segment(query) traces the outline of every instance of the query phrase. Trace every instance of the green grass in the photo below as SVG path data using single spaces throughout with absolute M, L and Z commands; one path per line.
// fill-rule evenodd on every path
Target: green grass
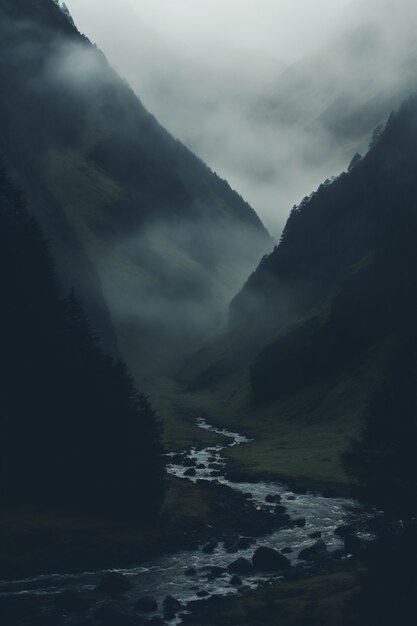
M 82 155 L 74 151 L 51 151 L 45 165 L 52 192 L 64 209 L 71 223 L 79 221 L 95 228 L 104 222 L 103 208 L 123 198 L 123 191 L 102 171 Z
M 254 404 L 250 389 L 247 370 L 240 370 L 212 389 L 185 394 L 183 400 L 184 404 L 195 411 L 202 410 L 209 420 L 219 425 L 245 432 L 255 440 L 251 443 L 238 446 L 225 452 L 238 467 L 254 477 L 261 476 L 268 479 L 282 479 L 294 482 L 323 485 L 344 489 L 349 484 L 349 478 L 344 471 L 340 456 L 349 446 L 351 439 L 360 439 L 364 416 L 370 399 L 386 369 L 392 353 L 393 339 L 389 338 L 368 352 L 361 362 L 352 365 L 351 369 L 338 378 L 324 381 L 306 388 L 295 394 L 264 405 Z
M 206 609 L 203 616 L 199 616 L 189 622 L 191 626 L 253 626 L 257 625 L 270 626 L 304 626 L 308 624 L 312 626 L 344 626 L 344 618 L 350 602 L 358 589 L 358 570 L 353 568 L 332 574 L 313 577 L 309 579 L 288 583 L 277 583 L 237 597 L 221 599 Z

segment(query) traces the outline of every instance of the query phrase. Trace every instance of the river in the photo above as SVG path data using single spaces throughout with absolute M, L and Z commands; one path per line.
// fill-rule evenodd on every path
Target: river
M 347 498 L 328 498 L 316 493 L 299 494 L 291 492 L 285 485 L 273 482 L 239 483 L 228 480 L 224 474 L 225 463 L 222 452 L 225 448 L 250 443 L 246 437 L 226 430 L 212 427 L 202 418 L 196 422 L 199 427 L 222 435 L 231 441 L 222 445 L 212 446 L 202 449 L 193 448 L 182 455 L 188 462 L 186 468 L 176 454 L 168 455 L 167 473 L 194 482 L 198 480 L 216 481 L 250 497 L 255 508 L 275 509 L 276 503 L 265 502 L 268 496 L 279 496 L 280 504 L 285 506 L 287 514 L 293 519 L 305 519 L 305 525 L 284 528 L 254 540 L 252 546 L 230 553 L 221 541 L 211 554 L 203 553 L 200 548 L 168 554 L 136 567 L 126 569 L 110 570 L 122 573 L 128 577 L 133 587 L 126 594 L 132 600 L 144 596 L 153 596 L 161 608 L 163 599 L 169 594 L 185 605 L 189 602 L 201 598 L 202 594 L 212 595 L 231 595 L 242 593 L 242 589 L 256 588 L 261 582 L 275 577 L 255 573 L 241 576 L 243 586 L 239 588 L 230 584 L 231 575 L 226 573 L 214 579 L 208 576 L 209 568 L 214 566 L 224 568 L 240 556 L 250 560 L 257 547 L 266 546 L 280 551 L 285 550 L 286 556 L 294 566 L 300 563 L 298 556 L 301 550 L 314 544 L 318 540 L 309 536 L 319 532 L 329 551 L 335 551 L 343 548 L 343 540 L 335 534 L 335 528 L 352 523 L 359 527 L 367 516 L 355 501 Z M 79 591 L 94 590 L 107 570 L 71 575 L 46 575 L 18 581 L 0 581 L 0 595 L 27 594 L 50 596 L 70 587 Z M 195 476 L 184 476 L 191 464 L 195 472 Z M 196 570 L 194 575 L 184 573 L 192 568 Z M 175 624 L 181 622 L 178 618 L 168 623 Z M 366 530 L 361 534 L 366 539 Z

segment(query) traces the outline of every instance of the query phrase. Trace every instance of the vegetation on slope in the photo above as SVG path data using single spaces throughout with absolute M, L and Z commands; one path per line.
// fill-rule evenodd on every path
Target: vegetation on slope
M 339 456 L 348 449 L 351 439 L 360 439 L 372 398 L 382 384 L 393 362 L 398 359 L 404 335 L 411 339 L 411 320 L 415 319 L 416 307 L 415 243 L 416 239 L 416 98 L 411 98 L 389 121 L 383 133 L 376 137 L 367 155 L 334 181 L 323 185 L 292 212 L 279 245 L 272 254 L 264 259 L 233 302 L 228 330 L 189 360 L 181 376 L 195 406 L 205 406 L 211 418 L 226 424 L 242 424 L 257 440 L 230 453 L 247 471 L 294 478 L 345 483 L 349 480 Z
M 0 47 L 2 56 L 0 110 L 1 148 L 14 170 L 18 172 L 51 245 L 59 273 L 68 285 L 76 288 L 100 334 L 110 334 L 96 314 L 96 295 L 82 286 L 84 270 L 73 266 L 73 245 L 68 245 L 68 237 L 82 246 L 100 279 L 117 337 L 118 349 L 149 393 L 161 377 L 180 363 L 183 357 L 222 317 L 229 301 L 247 275 L 272 244 L 269 236 L 251 207 L 221 179 L 179 142 L 173 139 L 144 108 L 136 96 L 111 68 L 102 53 L 77 31 L 52 0 L 2 0 L 0 7 L 1 27 Z
M 3 302 L 0 313 L 1 323 L 2 366 L 0 472 L 0 500 L 2 505 L 33 505 L 93 512 L 104 512 L 113 516 L 136 515 L 141 521 L 153 517 L 159 511 L 163 490 L 164 471 L 158 421 L 146 398 L 137 391 L 122 362 L 113 360 L 97 347 L 95 337 L 79 303 L 74 296 L 64 297 L 59 292 L 47 246 L 36 224 L 27 212 L 24 197 L 8 177 L 5 167 L 0 167 L 0 274 Z

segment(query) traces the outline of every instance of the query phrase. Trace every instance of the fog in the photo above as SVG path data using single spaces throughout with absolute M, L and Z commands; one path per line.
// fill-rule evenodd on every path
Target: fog
M 12 146 L 14 162 L 27 173 L 24 183 L 32 196 L 32 189 L 40 190 L 35 209 L 52 249 L 64 290 L 74 287 L 99 333 L 103 335 L 104 322 L 98 318 L 93 300 L 97 294 L 78 289 L 84 275 L 83 262 L 75 266 L 72 239 L 79 240 L 97 273 L 97 291 L 101 286 L 111 319 L 114 323 L 119 349 L 141 380 L 149 381 L 154 372 L 173 368 L 211 333 L 226 323 L 229 303 L 265 254 L 271 251 L 273 242 L 249 207 L 176 141 L 170 139 L 108 65 L 103 54 L 74 33 L 63 20 L 49 23 L 5 18 L 0 20 L 0 47 L 6 67 L 18 68 L 4 76 L 5 89 L 0 102 L 10 120 L 1 145 Z M 62 227 L 55 224 L 54 216 L 62 217 Z
M 144 103 L 163 125 L 201 157 L 251 203 L 274 235 L 278 237 L 290 209 L 322 181 L 346 168 L 356 150 L 366 150 L 369 134 L 412 89 L 415 62 L 410 57 L 417 26 L 417 4 L 412 0 L 372 0 L 365 2 L 342 0 L 232 0 L 225 2 L 218 0 L 119 0 L 115 3 L 96 0 L 68 0 L 67 4 L 79 28 L 103 49 L 113 64 L 130 83 Z

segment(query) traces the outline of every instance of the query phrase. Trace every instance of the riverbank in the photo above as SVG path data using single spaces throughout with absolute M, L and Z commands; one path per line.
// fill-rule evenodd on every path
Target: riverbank
M 67 617 L 60 604 L 67 601 L 71 591 L 71 605 L 83 605 L 84 616 L 93 624 L 104 622 L 113 625 L 120 622 L 101 620 L 102 609 L 120 617 L 123 624 L 144 624 L 141 598 L 152 604 L 158 624 L 169 623 L 177 613 L 187 621 L 189 607 L 199 612 L 201 598 L 213 598 L 214 604 L 221 597 L 235 596 L 246 599 L 246 593 L 254 589 L 265 589 L 281 580 L 300 583 L 320 576 L 341 574 L 350 564 L 349 554 L 362 551 L 364 537 L 368 534 L 368 515 L 352 500 L 341 498 L 326 498 L 317 493 L 293 493 L 280 483 L 264 482 L 234 482 L 227 477 L 226 452 L 249 443 L 245 436 L 214 427 L 200 418 L 195 424 L 199 429 L 222 438 L 223 443 L 202 448 L 194 446 L 181 453 L 171 453 L 167 458 L 168 486 L 164 507 L 158 520 L 152 527 L 140 527 L 118 521 L 52 516 L 45 513 L 22 518 L 10 517 L 4 534 L 0 563 L 11 580 L 0 583 L 0 603 L 12 616 L 26 610 L 27 601 L 33 598 L 36 611 L 52 616 L 56 623 L 73 625 L 72 618 Z M 103 591 L 102 583 L 109 568 L 123 570 L 121 596 L 113 587 L 109 592 Z
M 291 582 L 276 582 L 235 597 L 225 598 L 214 598 L 196 603 L 189 607 L 191 613 L 183 618 L 182 624 L 190 626 L 259 626 L 314 626 L 343 626 L 346 612 L 359 588 L 361 565 L 355 562 L 347 564 L 338 571 Z
M 7 580 L 60 572 L 69 573 L 111 568 L 126 568 L 179 549 L 195 549 L 201 543 L 213 541 L 214 536 L 225 539 L 249 532 L 260 534 L 274 530 L 277 521 L 265 512 L 256 510 L 247 498 L 227 487 L 214 482 L 200 481 L 196 484 L 170 475 L 164 506 L 159 519 L 150 526 L 138 526 L 133 522 L 78 515 L 62 511 L 35 509 L 9 509 L 0 511 L 0 579 Z

